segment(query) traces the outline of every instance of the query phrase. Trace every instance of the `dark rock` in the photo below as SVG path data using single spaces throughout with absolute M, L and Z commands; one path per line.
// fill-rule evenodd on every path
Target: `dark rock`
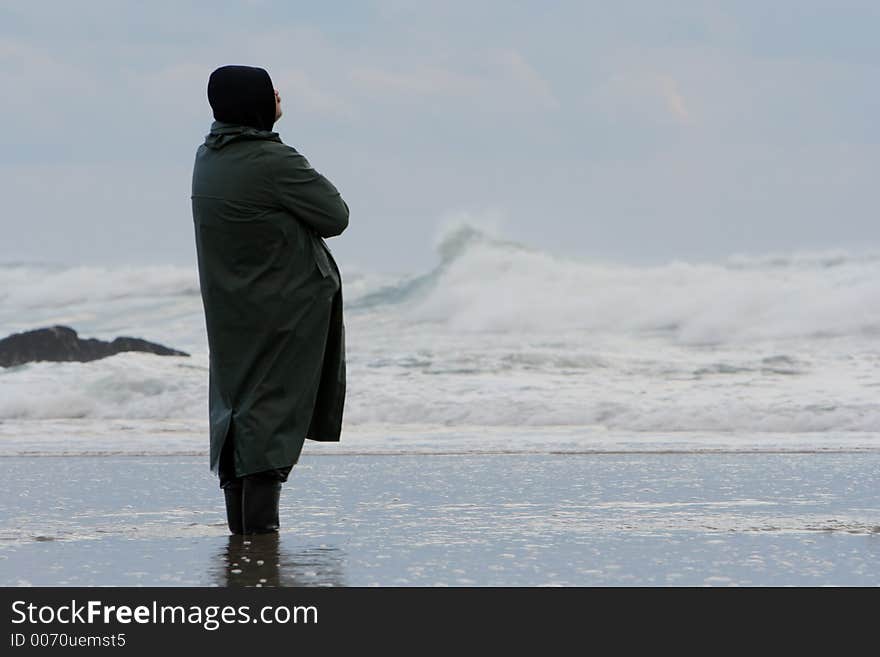
M 146 352 L 164 356 L 189 356 L 189 354 L 137 338 L 127 337 L 118 337 L 111 342 L 94 339 L 80 339 L 74 329 L 64 326 L 54 326 L 10 335 L 0 341 L 0 367 L 9 367 L 35 361 L 75 361 L 84 362 L 104 358 L 121 352 L 130 351 Z

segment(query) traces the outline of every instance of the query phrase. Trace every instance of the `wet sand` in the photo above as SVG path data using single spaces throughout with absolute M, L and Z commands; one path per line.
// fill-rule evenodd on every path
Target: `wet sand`
M 0 585 L 300 586 L 439 585 L 880 585 L 880 452 L 845 453 L 491 454 L 304 455 L 282 492 L 281 535 L 242 540 L 227 534 L 221 493 L 202 456 L 0 456 L 0 473 L 7 493 L 0 497 Z

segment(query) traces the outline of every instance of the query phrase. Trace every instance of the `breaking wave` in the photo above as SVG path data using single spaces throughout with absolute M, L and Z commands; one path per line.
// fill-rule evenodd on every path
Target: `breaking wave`
M 453 330 L 511 332 L 554 329 L 581 329 L 592 332 L 663 332 L 684 343 L 716 343 L 756 339 L 880 333 L 880 256 L 850 256 L 844 253 L 779 255 L 763 257 L 737 256 L 719 264 L 676 262 L 658 266 L 636 266 L 589 262 L 556 256 L 509 241 L 496 239 L 468 225 L 450 231 L 439 243 L 440 263 L 430 272 L 402 280 L 363 295 L 351 303 L 352 309 L 379 310 L 392 305 L 403 319 L 445 324 Z
M 0 303 L 23 310 L 50 306 L 56 308 L 87 302 L 109 301 L 134 297 L 161 297 L 195 295 L 199 293 L 197 271 L 193 268 L 169 265 L 149 266 L 100 267 L 96 266 L 61 267 L 46 265 L 8 264 L 0 266 Z
M 436 267 L 405 277 L 352 271 L 341 261 L 345 288 L 349 390 L 345 414 L 346 426 L 579 427 L 637 433 L 676 432 L 813 434 L 880 431 L 876 343 L 880 332 L 880 255 L 837 252 L 736 256 L 721 262 L 635 266 L 556 256 L 465 224 L 448 230 L 438 241 Z M 77 267 L 8 263 L 0 266 L 0 334 L 59 323 L 71 325 L 84 337 L 139 336 L 193 353 L 192 359 L 162 358 L 146 354 L 123 354 L 90 363 L 36 363 L 0 371 L 0 434 L 14 433 L 29 422 L 76 421 L 181 422 L 195 432 L 203 432 L 207 411 L 207 347 L 195 266 Z
M 429 271 L 397 278 L 346 271 L 343 263 L 349 311 L 388 314 L 403 322 L 429 322 L 459 331 L 512 332 L 577 328 L 589 332 L 660 332 L 682 343 L 720 343 L 759 339 L 880 334 L 880 254 L 853 255 L 841 252 L 735 256 L 721 263 L 673 262 L 653 267 L 592 262 L 562 257 L 494 236 L 467 224 L 449 230 L 437 243 L 438 264 Z M 192 299 L 191 310 L 199 313 L 197 270 L 185 266 L 103 267 L 62 267 L 0 264 L 0 325 L 25 326 L 29 314 L 44 318 L 47 308 L 58 314 L 66 309 L 134 301 L 151 302 L 173 299 Z

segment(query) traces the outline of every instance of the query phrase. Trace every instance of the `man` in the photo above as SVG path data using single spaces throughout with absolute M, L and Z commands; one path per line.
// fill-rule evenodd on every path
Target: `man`
M 339 441 L 345 392 L 344 334 L 340 273 L 323 239 L 341 234 L 348 225 L 349 209 L 334 186 L 271 129 L 282 114 L 280 97 L 265 69 L 226 65 L 211 73 L 207 90 L 215 121 L 196 155 L 192 183 L 192 205 L 200 280 L 210 355 L 209 380 L 210 468 L 218 474 L 225 497 L 229 529 L 234 534 L 277 532 L 280 489 L 299 457 L 305 439 Z

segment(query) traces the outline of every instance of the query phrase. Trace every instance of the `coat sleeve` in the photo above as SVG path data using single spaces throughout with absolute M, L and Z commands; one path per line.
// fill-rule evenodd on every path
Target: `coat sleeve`
M 324 238 L 340 235 L 347 227 L 349 220 L 349 208 L 334 185 L 329 180 L 312 168 L 306 158 L 292 148 L 285 148 L 278 161 L 274 162 L 272 175 L 276 193 L 282 206 L 297 219 Z

